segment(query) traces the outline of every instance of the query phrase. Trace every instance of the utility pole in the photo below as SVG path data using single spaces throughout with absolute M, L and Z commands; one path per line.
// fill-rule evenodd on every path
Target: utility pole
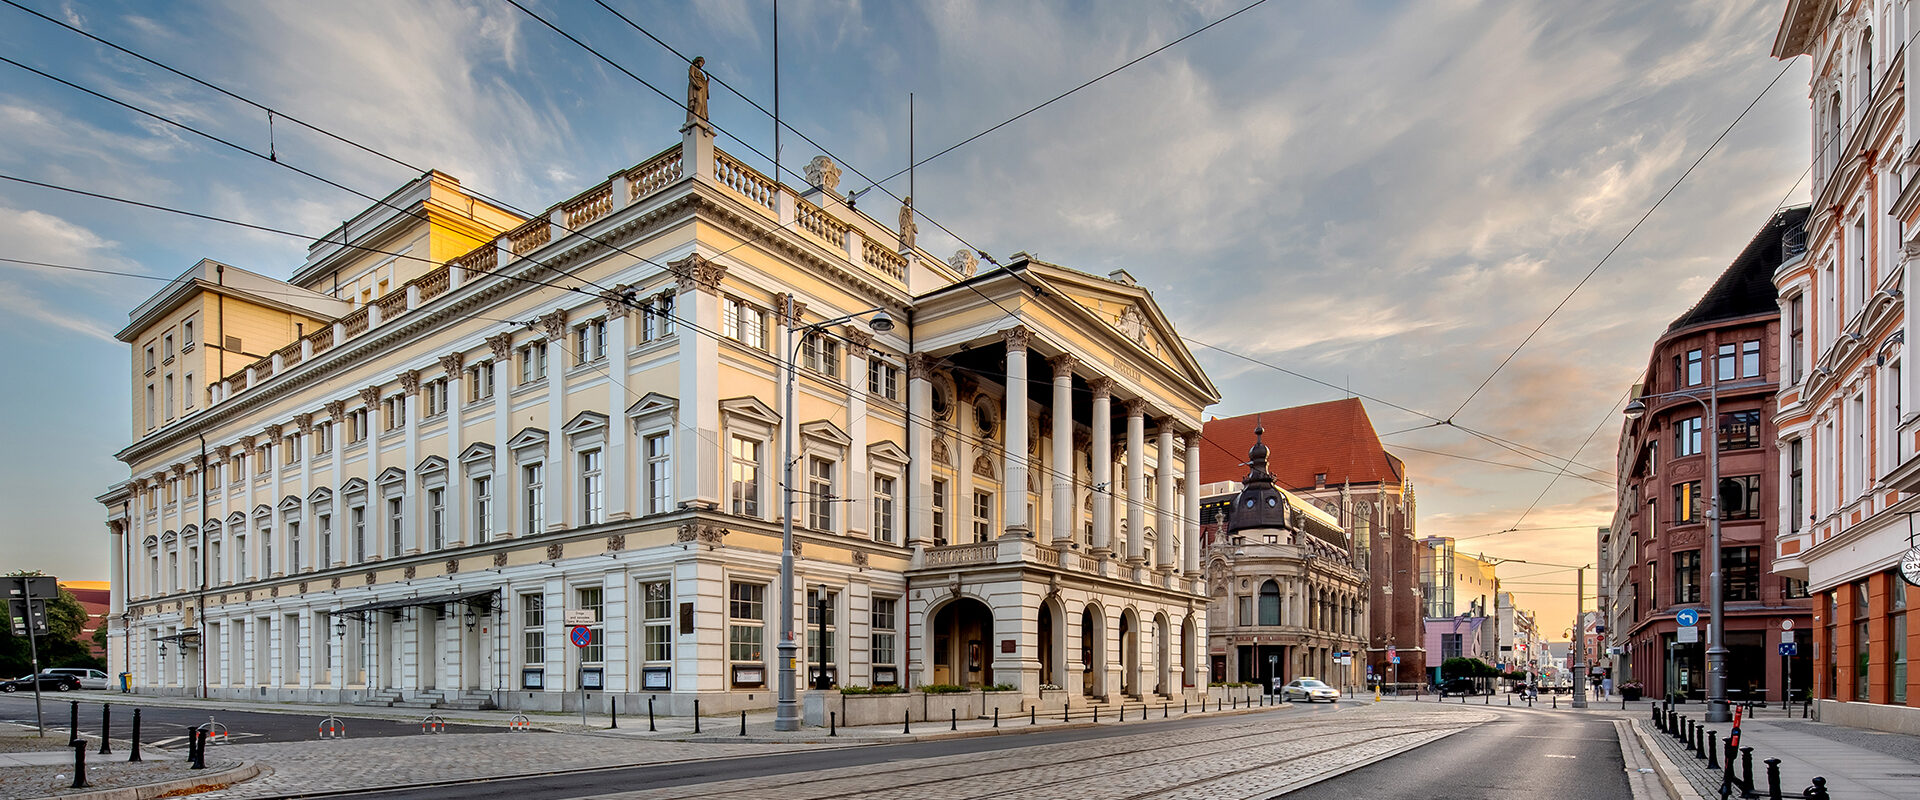
M 1584 654 L 1586 642 L 1583 607 L 1585 566 L 1577 569 L 1576 600 L 1572 661 L 1573 679 L 1573 689 L 1572 708 L 1579 709 L 1588 708 L 1585 696 L 1586 670 Z

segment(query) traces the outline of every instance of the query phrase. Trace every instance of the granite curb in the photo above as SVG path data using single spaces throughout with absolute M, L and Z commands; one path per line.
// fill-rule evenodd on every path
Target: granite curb
M 232 785 L 255 778 L 263 772 L 263 768 L 253 763 L 243 763 L 238 766 L 219 772 L 153 783 L 87 792 L 42 796 L 42 800 L 149 800 L 183 789 L 188 789 L 198 786 L 216 784 Z
M 1633 733 L 1656 770 L 1660 780 L 1671 800 L 1702 800 L 1703 796 L 1684 772 L 1669 756 L 1658 739 L 1666 734 L 1648 730 L 1650 722 L 1628 722 L 1627 726 Z

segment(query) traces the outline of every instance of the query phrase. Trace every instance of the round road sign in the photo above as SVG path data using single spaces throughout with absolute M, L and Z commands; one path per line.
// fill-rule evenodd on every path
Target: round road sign
M 1786 631 L 1792 630 L 1795 624 L 1792 619 L 1783 619 L 1780 624 L 1781 630 Z
M 588 646 L 591 642 L 591 632 L 589 628 L 584 626 L 576 626 L 571 629 L 570 634 L 570 642 L 577 647 L 583 648 Z
M 1676 614 L 1676 621 L 1680 626 L 1691 627 L 1697 625 L 1699 621 L 1699 612 L 1694 609 L 1683 609 Z

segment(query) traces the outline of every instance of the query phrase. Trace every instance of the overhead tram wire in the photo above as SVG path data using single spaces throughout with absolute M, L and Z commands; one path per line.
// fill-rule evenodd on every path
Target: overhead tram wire
M 1616 409 L 1627 399 L 1631 392 L 1630 388 L 1627 392 L 1623 392 L 1622 396 L 1607 408 L 1606 413 L 1574 452 L 1576 457 L 1608 422 L 1612 419 Z M 1520 523 L 1535 509 L 1551 490 L 1560 476 L 1566 474 L 1564 465 L 1561 473 L 1552 477 L 1534 500 L 1506 532 L 1518 532 Z

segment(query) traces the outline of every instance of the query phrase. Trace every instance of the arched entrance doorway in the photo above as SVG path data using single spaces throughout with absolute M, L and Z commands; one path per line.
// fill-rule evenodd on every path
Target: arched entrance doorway
M 1122 612 L 1119 623 L 1119 640 L 1121 667 L 1121 695 L 1126 696 L 1138 696 L 1140 691 L 1138 627 L 1137 616 L 1133 609 L 1127 609 Z
M 1172 642 L 1169 621 L 1165 613 L 1158 613 L 1155 618 L 1155 633 L 1157 686 L 1155 690 L 1156 694 L 1169 695 L 1173 694 L 1172 677 Z
M 934 683 L 978 687 L 993 684 L 993 619 L 991 609 L 980 601 L 970 598 L 959 598 L 941 607 L 934 616 L 931 661 L 934 666 Z
M 1047 603 L 1043 602 L 1038 609 L 1037 627 L 1038 631 L 1038 650 L 1041 679 L 1043 683 L 1059 684 L 1059 679 L 1056 673 L 1058 656 L 1055 646 L 1055 637 L 1056 629 L 1054 609 Z
M 1197 673 L 1199 661 L 1195 649 L 1195 639 L 1196 629 L 1194 617 L 1190 615 L 1183 620 L 1180 645 L 1182 673 L 1182 684 L 1186 687 L 1193 687 L 1197 685 L 1198 679 Z
M 1106 649 L 1105 624 L 1104 613 L 1098 605 L 1090 603 L 1084 608 L 1081 621 L 1080 642 L 1081 646 L 1080 663 L 1082 670 L 1082 690 L 1084 696 L 1104 696 L 1106 692 L 1107 668 L 1109 658 Z

